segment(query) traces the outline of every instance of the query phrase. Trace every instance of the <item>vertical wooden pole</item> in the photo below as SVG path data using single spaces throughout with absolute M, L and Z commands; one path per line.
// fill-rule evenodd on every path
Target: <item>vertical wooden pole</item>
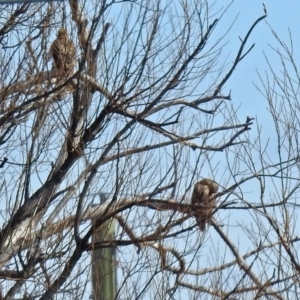
M 116 296 L 116 289 L 117 285 L 116 276 L 116 263 L 115 248 L 111 247 L 112 248 L 108 248 L 92 249 L 92 282 L 93 300 L 114 300 Z M 107 241 L 114 240 L 115 236 L 115 219 L 106 221 L 99 229 L 98 227 L 96 231 L 93 235 L 92 240 L 93 243 L 98 243 L 103 241 Z M 102 205 L 106 200 L 106 195 L 102 193 L 100 195 L 100 202 Z

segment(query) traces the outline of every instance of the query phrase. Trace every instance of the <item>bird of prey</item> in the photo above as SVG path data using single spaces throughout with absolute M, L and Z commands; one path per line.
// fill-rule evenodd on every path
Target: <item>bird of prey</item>
M 206 224 L 210 225 L 214 206 L 215 208 L 216 199 L 215 194 L 218 190 L 218 184 L 213 181 L 209 179 L 203 179 L 196 183 L 193 190 L 191 201 L 192 204 L 198 204 L 200 209 L 197 209 L 198 214 L 197 214 L 196 218 L 200 231 L 204 231 L 206 227 Z
M 61 77 L 65 76 L 69 76 L 73 73 L 75 64 L 75 47 L 73 42 L 69 39 L 67 30 L 64 28 L 60 28 L 57 33 L 57 37 L 51 45 L 49 53 L 52 57 L 54 62 L 53 67 L 57 76 Z

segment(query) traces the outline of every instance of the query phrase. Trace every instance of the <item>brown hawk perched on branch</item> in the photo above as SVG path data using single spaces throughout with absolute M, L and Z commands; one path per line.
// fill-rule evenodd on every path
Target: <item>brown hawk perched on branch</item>
M 69 39 L 67 30 L 64 28 L 60 28 L 57 33 L 57 37 L 51 45 L 49 53 L 52 57 L 54 62 L 53 66 L 55 71 L 55 74 L 59 76 L 69 76 L 73 73 L 75 65 L 75 47 L 72 41 Z
M 198 225 L 201 231 L 204 231 L 206 227 L 206 224 L 210 224 L 212 216 L 213 208 L 215 207 L 216 199 L 215 194 L 218 190 L 218 186 L 217 183 L 209 179 L 203 179 L 196 183 L 193 190 L 191 201 L 192 204 L 200 204 L 196 218 Z

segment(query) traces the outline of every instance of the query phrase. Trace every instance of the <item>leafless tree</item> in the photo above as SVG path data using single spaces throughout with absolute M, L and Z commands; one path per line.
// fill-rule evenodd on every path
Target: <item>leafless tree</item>
M 266 8 L 262 7 L 262 12 L 240 39 L 238 49 L 232 49 L 233 59 L 227 63 L 222 52 L 231 42 L 230 29 L 220 25 L 231 7 L 220 8 L 206 0 L 157 1 L 84 1 L 70 0 L 45 4 L 23 4 L 1 7 L 2 19 L 0 30 L 1 56 L 0 167 L 2 174 L 0 186 L 3 227 L 0 236 L 0 279 L 2 299 L 87 299 L 91 293 L 91 253 L 94 249 L 115 248 L 117 254 L 115 262 L 118 278 L 116 299 L 296 299 L 298 295 L 298 273 L 296 215 L 299 169 L 297 115 L 298 79 L 295 65 L 295 77 L 277 77 L 270 66 L 275 85 L 282 93 L 273 91 L 270 81 L 258 87 L 268 100 L 278 136 L 277 159 L 268 156 L 259 126 L 251 130 L 256 136 L 253 141 L 249 134 L 253 120 L 252 116 L 240 122 L 227 83 L 238 65 L 251 54 L 254 45 L 248 45 L 249 37 L 266 17 Z M 193 185 L 203 178 L 211 178 L 220 185 L 210 227 L 201 233 L 196 221 L 199 206 L 190 202 Z M 66 29 L 75 48 L 76 64 L 73 72 L 59 76 L 46 57 L 60 27 Z M 114 238 L 92 243 L 92 234 L 112 220 L 119 224 Z M 286 53 L 278 52 L 284 66 L 290 50 L 281 43 Z M 287 105 L 276 106 L 276 96 L 290 100 Z M 107 201 L 98 206 L 98 195 L 106 195 Z M 254 192 L 255 200 L 248 197 L 247 191 Z

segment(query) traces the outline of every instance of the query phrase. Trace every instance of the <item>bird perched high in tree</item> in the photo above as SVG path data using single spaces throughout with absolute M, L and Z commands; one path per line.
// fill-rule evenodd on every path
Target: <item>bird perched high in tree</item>
M 217 183 L 209 179 L 203 179 L 196 183 L 193 190 L 191 201 L 192 204 L 199 204 L 198 214 L 196 217 L 198 225 L 201 231 L 204 231 L 206 227 L 206 224 L 210 224 L 214 206 L 215 208 L 216 200 L 215 193 L 217 193 L 218 189 Z
M 49 53 L 52 57 L 54 62 L 53 66 L 55 71 L 55 75 L 60 77 L 65 76 L 69 76 L 73 73 L 75 64 L 75 47 L 73 42 L 69 39 L 67 30 L 64 28 L 60 28 L 57 33 L 57 37 L 51 45 Z

